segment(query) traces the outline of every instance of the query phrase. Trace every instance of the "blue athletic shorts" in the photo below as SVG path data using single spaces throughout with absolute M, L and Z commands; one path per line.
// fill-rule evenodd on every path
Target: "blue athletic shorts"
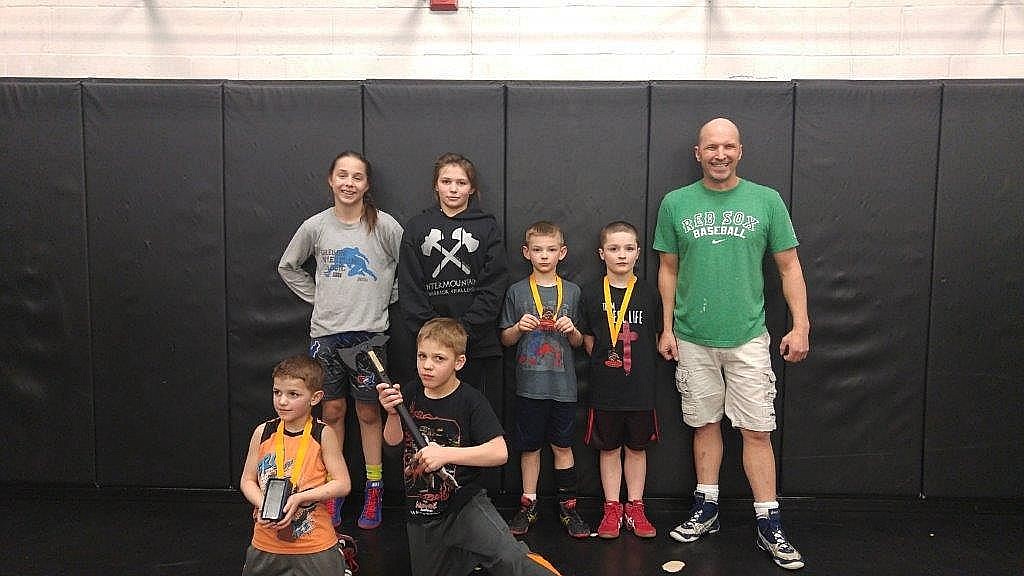
M 516 396 L 516 417 L 512 440 L 513 447 L 520 452 L 530 452 L 538 450 L 547 444 L 559 447 L 571 447 L 573 443 L 576 409 L 576 402 L 562 402 L 548 399 L 540 400 Z
M 344 398 L 350 395 L 356 400 L 362 402 L 378 402 L 376 387 L 378 380 L 375 370 L 367 357 L 361 357 L 354 367 L 344 361 L 340 352 L 345 349 L 367 341 L 377 334 L 369 332 L 345 332 L 311 339 L 309 355 L 319 360 L 325 371 L 324 388 L 326 400 Z M 386 366 L 386 356 L 380 359 Z

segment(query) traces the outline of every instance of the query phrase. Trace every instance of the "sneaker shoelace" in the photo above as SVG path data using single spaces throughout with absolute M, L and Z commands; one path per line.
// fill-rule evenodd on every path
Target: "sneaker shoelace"
M 604 511 L 601 525 L 606 528 L 611 528 L 611 526 L 606 525 L 606 521 L 613 523 L 617 527 L 621 525 L 623 512 L 622 507 L 615 503 L 611 502 L 606 502 L 604 505 Z
M 780 550 L 788 551 L 793 548 L 788 542 L 786 536 L 782 530 L 781 525 L 775 522 L 771 522 L 768 530 L 774 541 L 774 543 Z
M 691 516 L 687 522 L 687 523 L 692 524 L 696 524 L 700 522 L 700 519 L 703 513 L 703 504 L 702 506 L 694 508 L 692 512 Z
M 776 545 L 781 551 L 792 551 L 793 549 L 780 529 L 775 531 L 773 535 L 775 539 Z
M 627 506 L 627 512 L 634 524 L 634 526 L 645 529 L 653 526 L 646 517 L 645 512 L 645 508 L 642 502 L 637 504 Z

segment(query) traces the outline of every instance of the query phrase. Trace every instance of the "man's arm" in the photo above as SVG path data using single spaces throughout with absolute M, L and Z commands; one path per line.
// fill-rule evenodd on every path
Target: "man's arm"
M 809 335 L 810 325 L 807 307 L 806 287 L 796 247 L 773 254 L 773 256 L 781 277 L 783 294 L 788 306 L 792 320 L 793 327 L 782 339 L 780 345 L 780 352 L 785 360 L 794 363 L 799 362 L 806 358 L 809 350 Z
M 666 360 L 678 360 L 678 351 L 674 331 L 674 304 L 676 291 L 678 270 L 678 255 L 663 252 L 659 252 L 658 289 L 662 303 L 663 328 L 659 339 L 658 350 Z

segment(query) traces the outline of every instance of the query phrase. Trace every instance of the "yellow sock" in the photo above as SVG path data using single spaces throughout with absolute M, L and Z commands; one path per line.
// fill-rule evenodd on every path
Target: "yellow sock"
M 382 480 L 382 464 L 375 465 L 365 465 L 366 473 L 366 479 L 369 481 L 377 481 Z

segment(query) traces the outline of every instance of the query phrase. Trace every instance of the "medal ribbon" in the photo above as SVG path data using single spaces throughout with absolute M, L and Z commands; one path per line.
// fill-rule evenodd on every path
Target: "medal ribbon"
M 538 317 L 543 317 L 543 307 L 538 288 L 537 282 L 535 276 L 531 273 L 530 280 L 530 285 L 532 294 L 536 309 L 538 313 Z M 557 318 L 562 306 L 563 296 L 563 288 L 562 279 L 556 275 L 557 305 L 554 311 L 554 316 L 553 320 Z
M 297 490 L 307 450 L 310 442 L 313 420 L 310 416 L 304 426 L 297 454 L 293 464 L 291 479 L 293 485 Z M 285 457 L 284 436 L 285 434 L 283 418 L 279 423 L 276 433 L 276 466 L 278 478 L 284 478 L 285 462 Z
M 607 321 L 611 340 L 611 346 L 614 350 L 618 339 L 636 281 L 636 277 L 631 274 L 619 311 L 617 319 L 613 308 L 613 303 L 610 290 L 610 284 L 607 276 L 604 277 L 603 283 L 605 308 Z

